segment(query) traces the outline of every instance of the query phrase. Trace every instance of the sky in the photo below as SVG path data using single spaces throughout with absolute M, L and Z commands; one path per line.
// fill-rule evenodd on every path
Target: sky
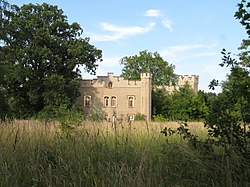
M 124 57 L 138 55 L 140 51 L 146 50 L 149 52 L 158 52 L 162 58 L 170 64 L 175 65 L 175 73 L 179 75 L 199 75 L 199 89 L 209 93 L 208 85 L 212 79 L 225 80 L 229 69 L 222 68 L 218 65 L 221 61 L 222 56 L 220 51 L 224 48 L 232 53 L 234 58 L 239 53 L 238 48 L 240 46 L 242 39 L 247 38 L 244 28 L 240 25 L 239 21 L 234 18 L 234 14 L 237 10 L 237 4 L 241 0 L 87 0 L 8 0 L 9 3 L 21 6 L 28 3 L 39 4 L 45 2 L 52 5 L 57 5 L 59 9 L 62 9 L 67 17 L 69 23 L 78 22 L 84 30 L 82 37 L 90 37 L 90 43 L 97 48 L 102 50 L 103 57 L 103 61 L 98 63 L 97 75 L 107 75 L 108 72 L 112 72 L 116 75 L 120 75 L 123 67 L 119 61 Z M 96 76 L 89 75 L 82 67 L 82 74 L 83 78 L 95 78 Z

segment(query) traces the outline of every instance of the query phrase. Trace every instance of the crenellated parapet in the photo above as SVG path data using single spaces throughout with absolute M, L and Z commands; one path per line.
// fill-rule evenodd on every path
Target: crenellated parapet
M 187 84 L 189 85 L 192 90 L 196 93 L 198 92 L 199 76 L 197 75 L 179 75 L 178 78 L 177 84 L 175 85 L 166 86 L 165 88 L 168 93 L 170 94 L 174 92 L 175 90 L 179 90 L 179 88 Z
M 191 88 L 196 92 L 198 91 L 199 77 L 198 75 L 179 75 L 178 80 L 178 86 L 180 87 L 185 85 L 186 84 L 190 85 Z
M 113 73 L 108 73 L 108 75 L 106 76 L 97 76 L 97 78 L 91 79 L 83 79 L 81 82 L 81 87 L 109 87 L 112 83 L 112 87 L 140 87 L 141 85 L 141 80 L 130 80 L 123 78 L 125 77 L 118 76 L 114 76 Z M 149 73 L 142 73 L 141 76 L 141 78 L 151 78 L 151 74 Z

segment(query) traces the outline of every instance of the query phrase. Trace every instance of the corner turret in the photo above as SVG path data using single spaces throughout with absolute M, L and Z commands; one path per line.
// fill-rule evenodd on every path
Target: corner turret
M 141 100 L 142 100 L 141 104 L 141 108 L 142 114 L 144 114 L 146 118 L 147 121 L 151 121 L 151 107 L 152 99 L 151 95 L 152 87 L 152 74 L 150 73 L 141 73 L 141 84 L 142 82 L 141 91 Z

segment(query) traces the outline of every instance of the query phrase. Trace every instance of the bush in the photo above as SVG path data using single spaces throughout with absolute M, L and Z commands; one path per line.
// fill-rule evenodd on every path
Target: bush
M 143 114 L 137 113 L 134 118 L 135 121 L 145 121 L 145 116 Z
M 93 101 L 90 111 L 89 116 L 88 114 L 87 119 L 94 121 L 102 121 L 106 119 L 106 114 L 102 108 L 102 107 L 101 103 L 97 100 L 93 100 Z
M 157 115 L 153 115 L 153 117 L 154 121 L 159 122 L 164 122 L 169 120 L 162 115 L 163 114 L 159 114 Z

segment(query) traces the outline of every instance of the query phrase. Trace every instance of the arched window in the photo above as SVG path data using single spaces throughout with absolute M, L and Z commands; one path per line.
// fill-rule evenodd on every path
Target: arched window
M 108 88 L 112 88 L 113 87 L 113 83 L 110 81 L 108 84 Z
M 128 96 L 128 107 L 134 107 L 134 96 Z
M 109 98 L 110 97 L 106 96 L 104 98 L 104 105 L 105 107 L 109 106 Z
M 84 97 L 84 106 L 88 107 L 91 106 L 91 97 L 92 96 L 88 95 Z
M 116 103 L 117 99 L 115 96 L 112 96 L 111 99 L 111 107 L 116 107 L 116 106 L 117 101 Z

